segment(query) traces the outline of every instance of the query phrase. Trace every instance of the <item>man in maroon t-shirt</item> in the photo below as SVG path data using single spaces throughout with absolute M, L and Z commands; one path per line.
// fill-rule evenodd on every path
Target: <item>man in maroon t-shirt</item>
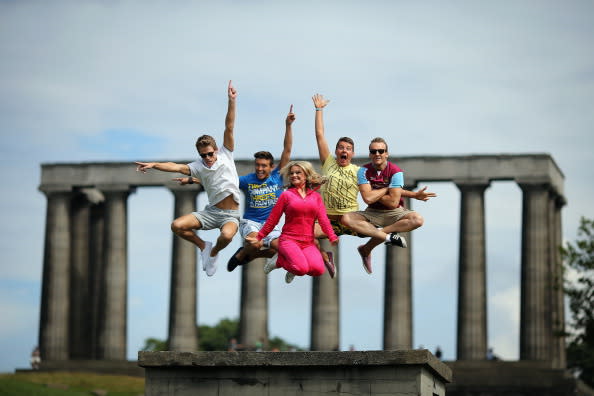
M 359 191 L 363 199 L 369 206 L 363 211 L 352 212 L 343 215 L 341 222 L 345 225 L 358 233 L 372 237 L 366 244 L 358 247 L 358 251 L 361 256 L 363 265 L 367 273 L 371 273 L 371 253 L 372 249 L 384 242 L 388 245 L 395 245 L 403 248 L 407 247 L 406 240 L 397 233 L 411 231 L 423 225 L 423 217 L 415 211 L 404 208 L 403 197 L 405 193 L 403 171 L 396 165 L 388 161 L 388 148 L 384 138 L 373 138 L 369 146 L 369 156 L 372 162 L 361 167 L 358 174 Z M 425 192 L 426 187 L 417 192 L 424 196 L 424 201 L 436 196 L 436 193 Z

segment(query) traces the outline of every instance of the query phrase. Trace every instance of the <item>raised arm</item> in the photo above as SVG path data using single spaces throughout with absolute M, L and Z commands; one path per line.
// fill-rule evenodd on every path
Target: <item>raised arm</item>
M 280 161 L 278 165 L 279 169 L 282 169 L 290 160 L 291 153 L 292 147 L 292 124 L 296 118 L 293 112 L 293 106 L 291 103 L 290 109 L 285 121 L 285 125 L 286 125 L 284 141 L 283 146 L 283 151 L 281 155 Z
M 171 162 L 134 162 L 137 166 L 136 170 L 145 173 L 149 169 L 155 169 L 160 171 L 181 173 L 186 175 L 190 175 L 190 170 L 188 165 L 184 164 L 179 164 Z
M 225 120 L 225 124 L 224 139 L 223 144 L 228 150 L 233 151 L 234 149 L 234 127 L 236 111 L 236 101 L 237 93 L 235 89 L 232 85 L 232 81 L 230 79 L 228 86 L 228 109 Z
M 330 154 L 330 152 L 327 141 L 324 134 L 323 109 L 329 102 L 329 100 L 324 99 L 323 95 L 315 94 L 312 98 L 316 110 L 315 113 L 315 132 L 319 155 L 320 160 L 323 166 L 325 161 Z

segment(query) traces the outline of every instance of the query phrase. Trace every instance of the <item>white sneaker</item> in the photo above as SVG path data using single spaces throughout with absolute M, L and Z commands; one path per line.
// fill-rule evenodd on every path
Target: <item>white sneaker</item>
M 295 274 L 291 273 L 292 272 L 287 272 L 285 276 L 285 282 L 288 284 L 292 282 L 295 277 Z
M 269 258 L 266 260 L 266 264 L 264 266 L 264 273 L 267 274 L 271 272 L 273 270 L 277 268 L 276 263 L 278 257 L 278 253 L 276 253 L 273 257 Z
M 212 248 L 213 244 L 210 242 L 205 242 L 205 247 L 201 254 L 202 261 L 203 265 L 203 270 L 206 272 L 207 276 L 213 276 L 217 269 L 217 262 L 218 254 L 212 258 L 210 255 Z
M 206 269 L 206 264 L 210 255 L 210 251 L 212 250 L 212 242 L 205 241 L 205 245 L 204 249 L 200 251 L 200 257 L 202 265 L 202 270 L 205 271 Z

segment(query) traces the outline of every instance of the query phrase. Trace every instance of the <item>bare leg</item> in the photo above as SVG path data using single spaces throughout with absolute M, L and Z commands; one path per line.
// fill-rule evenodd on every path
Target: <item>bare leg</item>
M 229 244 L 238 230 L 238 225 L 233 222 L 226 222 L 221 228 L 221 232 L 217 240 L 215 245 L 211 251 L 211 257 L 215 256 Z
M 265 249 L 260 249 L 256 247 L 249 243 L 244 242 L 243 247 L 235 256 L 238 261 L 242 262 L 248 262 L 258 258 L 264 257 L 269 258 L 273 256 L 277 251 L 274 246 L 278 247 L 278 243 L 277 238 L 271 242 L 271 248 Z M 257 232 L 253 232 L 249 234 L 248 233 L 248 237 L 254 238 L 257 236 Z
M 382 231 L 378 229 L 365 218 L 361 215 L 356 213 L 348 213 L 343 215 L 341 219 L 341 223 L 347 227 L 355 231 L 359 234 L 369 236 L 377 239 L 383 241 L 385 240 L 388 233 Z
M 422 226 L 424 222 L 424 220 L 422 216 L 416 212 L 409 213 L 393 224 L 383 228 L 382 231 L 387 234 L 395 232 L 406 232 L 411 231 L 418 228 Z
M 171 230 L 178 236 L 194 244 L 199 248 L 203 250 L 205 246 L 205 242 L 193 231 L 202 228 L 202 225 L 198 219 L 192 214 L 187 214 L 189 215 L 184 215 L 174 220 L 171 225 Z

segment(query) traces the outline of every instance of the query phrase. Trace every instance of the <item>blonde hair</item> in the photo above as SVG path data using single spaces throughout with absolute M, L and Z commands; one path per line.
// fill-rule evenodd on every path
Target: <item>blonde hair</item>
M 306 177 L 306 188 L 317 189 L 322 185 L 327 182 L 327 178 L 317 173 L 311 163 L 307 161 L 291 161 L 282 168 L 280 172 L 282 176 L 285 180 L 289 180 L 289 175 L 290 169 L 294 166 L 300 167 L 303 171 Z M 285 187 L 291 187 L 290 181 L 288 181 Z

